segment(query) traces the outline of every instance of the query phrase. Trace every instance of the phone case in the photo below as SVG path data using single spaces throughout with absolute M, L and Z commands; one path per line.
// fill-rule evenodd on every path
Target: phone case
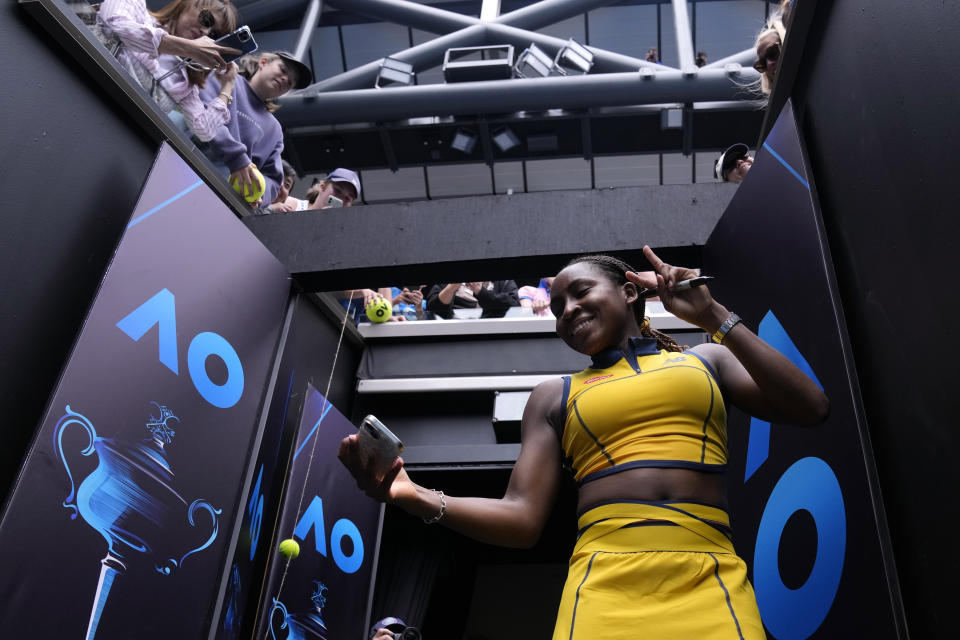
M 358 437 L 358 443 L 362 457 L 373 461 L 374 468 L 377 475 L 382 476 L 392 465 L 403 449 L 403 443 L 374 416 L 368 415 L 360 425 Z
M 231 33 L 219 38 L 215 42 L 220 45 L 229 47 L 240 50 L 242 54 L 236 55 L 225 54 L 221 57 L 227 62 L 231 62 L 242 56 L 253 52 L 257 50 L 258 46 L 248 26 L 245 25 L 240 27 Z

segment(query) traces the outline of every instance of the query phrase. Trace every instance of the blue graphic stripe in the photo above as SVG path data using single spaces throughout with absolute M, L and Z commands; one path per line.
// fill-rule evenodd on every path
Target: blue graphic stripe
M 781 156 L 767 143 L 765 141 L 762 146 L 774 156 L 791 174 L 801 182 L 805 188 L 810 189 L 809 183 Z
M 157 212 L 163 208 L 184 196 L 196 188 L 203 184 L 201 180 L 198 181 L 162 203 L 149 210 L 129 223 L 127 229 L 130 229 L 131 227 Z
M 710 557 L 715 561 L 715 577 L 725 595 L 727 605 L 731 615 L 735 623 L 739 640 L 745 640 L 737 617 L 733 608 L 729 593 L 720 576 L 719 571 L 719 564 L 717 558 L 710 552 Z
M 296 451 L 293 459 L 295 460 L 309 441 L 318 428 L 320 424 L 332 407 L 332 404 L 328 402 L 321 416 Z

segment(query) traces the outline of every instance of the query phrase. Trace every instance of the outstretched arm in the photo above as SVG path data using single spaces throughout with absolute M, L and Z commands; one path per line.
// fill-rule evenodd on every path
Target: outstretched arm
M 559 379 L 538 385 L 531 394 L 525 409 L 521 425 L 522 448 L 512 473 L 505 495 L 499 499 L 445 496 L 445 513 L 439 523 L 479 541 L 509 547 L 529 547 L 536 543 L 553 505 L 560 481 L 560 450 L 558 440 L 549 422 L 558 418 L 563 382 Z M 414 483 L 403 468 L 402 460 L 398 459 L 383 479 L 378 480 L 360 457 L 355 434 L 342 440 L 338 456 L 355 477 L 361 489 L 375 499 L 391 503 L 414 515 L 428 519 L 437 516 L 441 509 L 441 500 L 438 493 Z
M 721 387 L 735 405 L 754 416 L 773 422 L 801 425 L 814 425 L 822 423 L 829 413 L 829 400 L 820 388 L 787 358 L 765 342 L 740 322 L 723 337 L 722 345 L 710 344 L 699 345 L 691 349 L 710 363 L 717 373 Z M 677 293 L 670 292 L 677 282 L 697 276 L 696 270 L 666 265 L 646 245 L 643 252 L 656 271 L 658 292 L 667 310 L 680 318 L 698 326 L 712 336 L 731 314 L 727 309 L 712 298 L 706 286 L 698 287 Z M 644 283 L 640 277 L 630 278 L 640 285 Z

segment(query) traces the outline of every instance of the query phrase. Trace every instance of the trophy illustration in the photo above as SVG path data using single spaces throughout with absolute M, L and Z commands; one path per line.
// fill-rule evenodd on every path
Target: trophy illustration
M 171 444 L 175 435 L 172 421 L 181 422 L 166 406 L 152 402 L 160 412 L 160 416 L 151 416 L 145 427 L 151 436 L 139 442 L 128 443 L 112 438 L 98 437 L 91 421 L 66 405 L 66 412 L 57 422 L 54 433 L 55 449 L 70 481 L 70 491 L 62 505 L 72 511 L 71 520 L 80 515 L 85 522 L 103 536 L 107 543 L 107 553 L 101 562 L 102 566 L 86 635 L 86 640 L 93 640 L 104 608 L 116 577 L 125 571 L 127 562 L 139 553 L 152 559 L 157 572 L 168 576 L 190 556 L 209 547 L 217 537 L 219 510 L 202 498 L 189 503 L 172 487 L 174 475 L 166 458 L 165 446 Z M 75 424 L 83 428 L 89 437 L 89 443 L 80 453 L 86 457 L 96 452 L 100 464 L 76 487 L 63 448 L 63 435 L 68 426 Z M 202 544 L 183 553 L 173 548 L 174 542 L 197 527 L 197 516 L 201 511 L 208 512 L 213 530 Z
M 271 610 L 270 623 L 270 631 L 273 639 L 277 640 L 273 625 L 273 613 L 279 609 L 283 615 L 283 622 L 280 626 L 280 630 L 289 627 L 289 633 L 283 640 L 327 640 L 327 632 L 326 625 L 321 616 L 323 608 L 326 604 L 326 595 L 328 588 L 321 582 L 315 580 L 316 589 L 310 597 L 316 610 L 304 613 L 289 614 L 284 604 L 277 599 L 273 599 L 274 605 Z

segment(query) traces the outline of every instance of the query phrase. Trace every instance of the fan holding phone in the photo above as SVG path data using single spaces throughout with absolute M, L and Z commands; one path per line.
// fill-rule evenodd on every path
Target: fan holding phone
M 227 64 L 223 57 L 240 55 L 243 49 L 217 44 L 213 39 L 236 29 L 237 11 L 229 0 L 174 0 L 155 12 L 148 11 L 144 0 L 105 0 L 99 7 L 94 32 L 127 70 L 156 101 L 162 110 L 181 112 L 193 136 L 202 141 L 211 140 L 219 128 L 230 120 L 228 105 L 236 80 L 237 70 L 235 65 Z M 224 94 L 206 102 L 200 100 L 199 91 L 205 84 L 211 69 L 219 69 L 218 84 Z M 181 58 L 187 58 L 196 63 L 192 68 L 183 64 Z

